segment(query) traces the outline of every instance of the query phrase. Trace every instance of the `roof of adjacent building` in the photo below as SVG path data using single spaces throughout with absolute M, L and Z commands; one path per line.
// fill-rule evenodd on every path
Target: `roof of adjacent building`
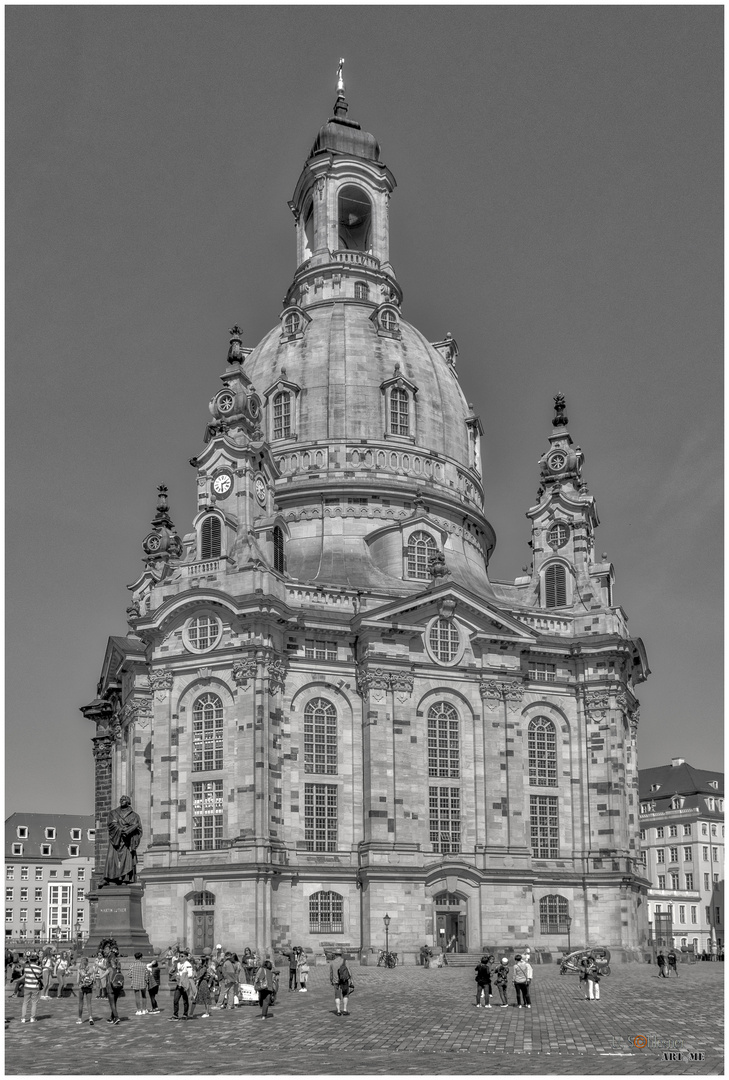
M 76 843 L 79 847 L 79 857 L 94 858 L 94 840 L 89 839 L 88 832 L 95 829 L 95 819 L 93 815 L 67 815 L 17 812 L 9 816 L 5 822 L 5 857 L 12 857 L 12 843 L 22 842 L 23 846 L 23 859 L 61 860 L 70 858 L 69 845 Z M 52 844 L 52 855 L 41 855 L 41 844 Z M 17 832 L 18 827 L 28 828 L 28 837 L 22 838 L 18 837 Z M 51 840 L 46 837 L 46 829 L 55 829 L 55 839 Z M 72 836 L 72 829 L 81 830 L 81 838 L 75 840 Z
M 641 800 L 649 797 L 653 799 L 669 798 L 675 795 L 687 796 L 700 794 L 724 796 L 724 773 L 695 768 L 684 760 L 678 764 L 670 764 L 639 770 L 639 792 Z

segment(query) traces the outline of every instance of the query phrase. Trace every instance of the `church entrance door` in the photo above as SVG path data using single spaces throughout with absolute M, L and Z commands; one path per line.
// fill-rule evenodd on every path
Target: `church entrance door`
M 214 949 L 214 911 L 193 911 L 193 949 L 196 954 L 200 954 L 206 948 Z
M 441 910 L 436 909 L 437 945 L 443 947 L 448 952 L 467 952 L 467 917 L 465 911 Z

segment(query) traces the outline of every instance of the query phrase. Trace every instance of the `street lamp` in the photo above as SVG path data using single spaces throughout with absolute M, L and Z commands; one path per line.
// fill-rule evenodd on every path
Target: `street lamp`
M 572 952 L 571 951 L 571 942 L 570 931 L 572 919 L 569 915 L 564 917 L 564 922 L 567 928 L 568 942 L 568 953 Z
M 388 914 L 386 914 L 383 919 L 384 924 L 385 928 L 386 940 L 386 953 L 389 953 L 389 927 L 391 920 Z

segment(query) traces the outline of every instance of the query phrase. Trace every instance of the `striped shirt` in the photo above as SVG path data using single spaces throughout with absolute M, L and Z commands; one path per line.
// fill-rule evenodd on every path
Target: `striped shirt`
M 24 987 L 27 990 L 34 990 L 40 987 L 42 979 L 42 968 L 36 961 L 27 961 L 23 967 Z

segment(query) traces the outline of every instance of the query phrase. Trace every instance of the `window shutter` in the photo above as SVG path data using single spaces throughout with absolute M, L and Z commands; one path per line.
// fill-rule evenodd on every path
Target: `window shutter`
M 201 532 L 200 558 L 203 560 L 218 558 L 221 553 L 221 524 L 219 518 L 211 516 L 205 519 L 202 525 Z
M 553 565 L 547 568 L 544 578 L 545 594 L 545 606 L 549 608 L 565 606 L 567 601 L 566 576 L 566 572 L 564 566 Z

